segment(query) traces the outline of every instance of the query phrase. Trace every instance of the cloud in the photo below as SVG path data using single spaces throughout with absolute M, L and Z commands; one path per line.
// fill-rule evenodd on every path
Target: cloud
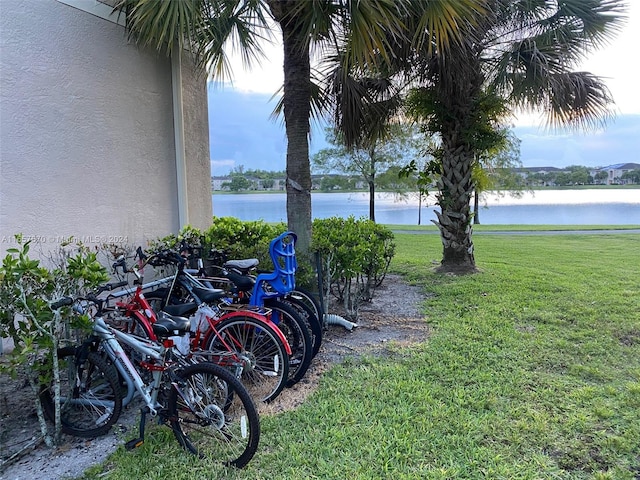
M 560 168 L 575 164 L 591 167 L 604 166 L 615 163 L 633 162 L 637 160 L 640 132 L 640 115 L 620 115 L 605 127 L 595 132 L 578 133 L 565 131 L 554 133 L 546 131 L 541 128 L 518 126 L 514 128 L 515 135 L 521 139 L 521 161 L 525 167 L 555 166 Z
M 213 176 L 224 175 L 230 172 L 235 166 L 235 160 L 231 159 L 217 160 L 211 159 L 210 163 L 211 165 L 211 175 Z
M 221 88 L 209 88 L 208 96 L 210 144 L 212 169 L 215 162 L 228 162 L 215 165 L 228 167 L 232 161 L 234 167 L 242 165 L 246 169 L 274 171 L 284 171 L 286 167 L 286 157 L 287 143 L 284 123 L 281 118 L 270 118 L 278 100 L 272 98 L 272 94 L 240 92 Z M 312 138 L 310 144 L 310 153 L 326 147 L 323 129 L 312 123 Z
M 209 93 L 209 121 L 212 170 L 215 175 L 225 174 L 232 168 L 242 165 L 247 169 L 256 169 L 272 171 L 283 171 L 286 167 L 286 153 L 287 143 L 283 120 L 270 118 L 277 102 L 270 94 L 240 92 L 228 89 L 210 88 Z M 535 167 L 552 166 L 560 168 L 575 164 L 590 167 L 605 166 L 610 164 L 637 161 L 640 144 L 640 114 L 618 116 L 596 132 L 580 133 L 565 130 L 551 131 L 542 127 L 518 125 L 514 129 L 516 136 L 521 139 L 521 161 L 525 167 Z M 312 122 L 312 136 L 310 144 L 310 154 L 314 153 L 327 146 L 322 127 Z

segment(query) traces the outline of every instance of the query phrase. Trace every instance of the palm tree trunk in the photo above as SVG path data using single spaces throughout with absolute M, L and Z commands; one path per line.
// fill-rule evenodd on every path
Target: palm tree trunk
M 435 211 L 438 220 L 434 222 L 440 229 L 443 246 L 443 258 L 439 270 L 450 272 L 471 272 L 476 270 L 472 237 L 472 228 L 470 210 L 470 200 L 473 188 L 471 179 L 472 153 L 461 148 L 456 149 L 445 149 L 443 157 L 443 168 L 439 188 L 438 201 L 441 211 Z
M 311 177 L 309 155 L 310 107 L 311 97 L 309 39 L 305 37 L 304 31 L 299 28 L 295 18 L 289 13 L 296 3 L 289 0 L 269 0 L 269 5 L 272 13 L 282 30 L 284 50 L 284 90 L 283 99 L 285 123 L 287 139 L 286 170 L 287 178 L 286 183 L 288 228 L 297 234 L 296 250 L 303 255 L 308 252 L 311 240 Z
M 474 191 L 474 208 L 473 223 L 474 225 L 478 225 L 480 224 L 479 213 L 479 194 L 477 188 Z
M 472 169 L 475 158 L 475 152 L 473 146 L 474 120 L 477 115 L 476 99 L 481 90 L 482 82 L 481 71 L 476 57 L 473 52 L 473 44 L 468 40 L 451 48 L 456 52 L 445 59 L 439 59 L 439 81 L 434 89 L 440 104 L 442 170 L 438 186 L 439 192 L 437 196 L 441 212 L 436 211 L 437 219 L 434 223 L 439 226 L 443 248 L 443 256 L 439 272 L 468 273 L 476 271 L 472 233 L 472 218 L 470 202 L 474 187 L 472 179 Z

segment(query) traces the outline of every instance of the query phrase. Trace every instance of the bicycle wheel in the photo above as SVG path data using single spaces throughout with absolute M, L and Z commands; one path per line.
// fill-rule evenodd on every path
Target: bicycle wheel
M 122 409 L 122 397 L 118 374 L 114 366 L 96 352 L 89 352 L 87 360 L 78 365 L 75 347 L 66 347 L 58 350 L 60 382 L 60 410 L 61 428 L 63 433 L 85 438 L 92 438 L 106 434 L 119 417 Z M 50 420 L 54 420 L 55 414 L 53 383 L 41 387 L 40 398 L 45 414 Z
M 176 438 L 185 449 L 203 458 L 242 468 L 251 460 L 257 450 L 260 434 L 259 417 L 254 403 L 245 387 L 228 370 L 209 362 L 203 362 L 183 368 L 178 374 L 177 388 L 171 388 L 168 400 L 168 417 Z
M 235 360 L 239 360 L 242 365 L 241 381 L 253 397 L 265 402 L 269 402 L 278 396 L 285 386 L 287 381 L 290 367 L 289 357 L 284 345 L 273 329 L 271 325 L 251 317 L 239 316 L 224 318 L 224 314 L 222 319 L 216 323 L 204 343 L 204 349 L 218 357 L 228 357 L 229 349 L 234 353 Z
M 296 287 L 289 295 L 294 297 L 306 305 L 311 309 L 321 325 L 324 326 L 323 315 L 324 317 L 324 312 L 320 303 L 316 295 L 315 295 L 310 291 L 304 288 Z
M 304 320 L 298 312 L 292 307 L 276 299 L 265 299 L 265 306 L 272 310 L 272 319 L 283 333 L 289 343 L 291 350 L 289 374 L 286 386 L 291 387 L 301 380 L 310 366 L 312 359 L 312 343 L 311 334 Z
M 295 290 L 288 295 L 278 299 L 281 301 L 293 307 L 301 316 L 307 325 L 311 335 L 312 345 L 312 358 L 316 356 L 319 351 L 321 345 L 323 332 L 322 331 L 322 326 L 313 309 L 297 295 Z

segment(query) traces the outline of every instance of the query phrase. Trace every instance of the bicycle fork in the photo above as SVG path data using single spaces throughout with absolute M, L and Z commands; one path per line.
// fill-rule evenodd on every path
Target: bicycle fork
M 144 443 L 144 439 L 146 419 L 146 415 L 149 414 L 153 417 L 157 416 L 158 412 L 156 399 L 162 374 L 162 369 L 152 369 L 153 381 L 149 390 L 127 355 L 114 334 L 107 330 L 104 334 L 102 344 L 107 354 L 114 362 L 119 373 L 124 376 L 129 389 L 132 387 L 140 394 L 145 404 L 141 409 L 141 416 L 139 426 L 139 436 L 127 442 L 124 447 L 129 451 L 140 446 Z M 128 392 L 127 398 L 132 399 L 133 392 Z

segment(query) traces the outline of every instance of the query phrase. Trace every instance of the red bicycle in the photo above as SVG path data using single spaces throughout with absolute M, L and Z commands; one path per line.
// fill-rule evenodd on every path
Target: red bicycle
M 177 305 L 170 314 L 174 316 L 190 315 L 191 331 L 186 335 L 176 335 L 171 338 L 183 354 L 189 353 L 230 369 L 256 399 L 268 402 L 276 398 L 286 385 L 290 361 L 291 349 L 282 332 L 270 319 L 268 309 L 237 308 L 222 301 L 225 294 L 224 290 L 210 289 L 203 286 L 198 291 L 201 300 L 193 313 L 194 304 Z M 139 272 L 146 263 L 156 262 L 177 261 L 176 258 L 163 258 L 168 252 L 158 253 L 146 259 L 139 248 L 140 266 L 138 270 L 128 270 L 123 256 L 114 265 L 114 271 L 121 267 L 124 272 L 137 274 L 136 287 L 112 294 L 106 299 L 112 304 L 109 314 L 104 317 L 109 318 L 112 324 L 129 333 L 153 340 L 157 340 L 152 327 L 160 315 L 166 315 L 159 308 L 155 309 L 145 296 L 144 291 L 171 282 L 173 276 L 142 285 L 142 277 Z

